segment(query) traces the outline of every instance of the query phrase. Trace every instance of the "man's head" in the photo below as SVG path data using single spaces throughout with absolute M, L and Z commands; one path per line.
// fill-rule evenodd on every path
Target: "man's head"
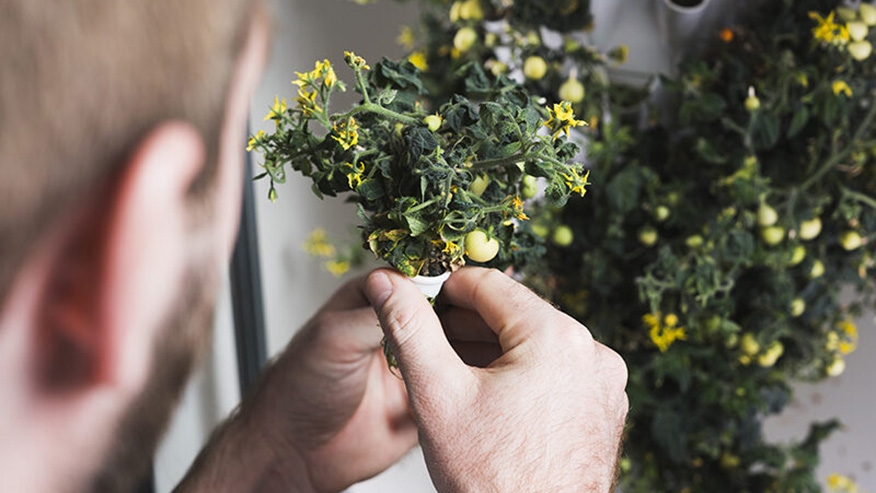
M 57 491 L 92 487 L 120 491 L 149 457 L 198 349 L 207 339 L 217 274 L 230 253 L 239 205 L 240 159 L 250 93 L 259 75 L 266 34 L 254 0 L 159 0 L 47 2 L 28 0 L 8 0 L 0 8 L 0 186 L 0 438 L 0 491 Z

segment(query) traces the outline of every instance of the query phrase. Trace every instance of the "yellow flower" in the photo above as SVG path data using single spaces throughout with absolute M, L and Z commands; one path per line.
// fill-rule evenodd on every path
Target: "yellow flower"
M 324 60 L 315 62 L 315 66 L 313 70 L 307 73 L 295 72 L 298 79 L 291 82 L 301 88 L 309 85 L 315 88 L 319 86 L 321 78 L 323 84 L 328 87 L 332 87 L 337 82 L 337 78 L 329 60 L 325 59 Z
M 337 277 L 339 277 L 349 271 L 351 266 L 349 261 L 339 261 L 333 260 L 325 262 L 325 268 L 332 274 Z
M 396 42 L 400 45 L 406 50 L 412 50 L 415 45 L 415 40 L 413 30 L 408 26 L 402 26 L 400 29 L 400 35 L 396 38 Z
M 563 131 L 569 137 L 569 129 L 574 127 L 587 125 L 586 121 L 576 120 L 574 117 L 574 113 L 570 102 L 564 101 L 547 108 L 550 118 L 542 124 L 546 126 L 552 131 L 554 140 L 558 138 Z
M 590 184 L 588 181 L 590 170 L 588 170 L 582 178 L 578 173 L 576 169 L 572 169 L 571 174 L 561 173 L 561 174 L 566 180 L 566 184 L 572 193 L 579 193 L 582 197 L 587 193 L 586 186 Z
M 828 489 L 831 493 L 858 493 L 858 485 L 848 477 L 835 473 L 829 475 L 827 483 Z
M 339 135 L 332 135 L 332 138 L 335 140 L 346 150 L 353 146 L 357 145 L 359 136 L 358 133 L 358 126 L 354 118 L 350 117 L 347 122 L 342 122 L 334 125 L 334 131 Z
M 248 140 L 248 144 L 245 151 L 251 152 L 256 144 L 258 144 L 265 136 L 265 131 L 259 131 L 256 135 L 252 137 Z
M 321 107 L 315 101 L 317 94 L 316 92 L 309 93 L 303 89 L 299 89 L 296 100 L 298 104 L 298 109 L 307 116 L 311 116 L 321 111 Z
M 838 350 L 840 354 L 847 355 L 855 351 L 858 341 L 858 331 L 856 325 L 849 319 L 846 320 L 837 324 L 838 334 L 832 341 L 830 337 L 828 343 L 833 343 L 834 349 Z
M 661 324 L 661 312 L 643 315 L 642 319 L 646 326 L 650 326 L 649 335 L 651 339 L 661 352 L 665 352 L 676 340 L 686 340 L 686 333 L 684 327 L 676 327 L 679 318 L 674 314 L 667 314 L 663 319 L 663 324 Z
M 845 81 L 841 80 L 837 80 L 832 83 L 832 90 L 835 95 L 843 94 L 847 97 L 852 97 L 853 93 L 851 89 Z
M 529 220 L 529 218 L 524 212 L 524 204 L 518 195 L 513 196 L 508 196 L 506 200 L 508 204 L 513 210 L 516 218 L 520 220 Z
M 276 120 L 277 125 L 279 126 L 280 120 L 287 109 L 287 102 L 284 97 L 281 101 L 278 96 L 275 96 L 275 101 L 270 111 L 267 115 L 262 121 L 267 121 L 272 119 Z
M 419 69 L 424 72 L 428 70 L 428 65 L 426 55 L 422 50 L 412 52 L 408 57 L 408 60 L 415 66 Z
M 370 67 L 367 63 L 362 57 L 357 55 L 353 52 L 349 51 L 345 51 L 345 55 L 344 57 L 345 61 L 351 68 L 369 70 Z
M 457 258 L 461 256 L 462 252 L 462 248 L 456 243 L 452 241 L 434 240 L 432 243 L 439 247 L 443 246 L 441 251 L 452 258 Z
M 826 18 L 814 11 L 809 13 L 809 17 L 818 22 L 818 25 L 812 29 L 813 36 L 816 40 L 835 45 L 843 45 L 849 42 L 850 37 L 848 29 L 845 25 L 841 25 L 834 22 L 835 13 L 831 12 Z
M 348 182 L 351 189 L 355 190 L 358 185 L 362 183 L 362 178 L 365 168 L 364 163 L 358 163 L 354 166 L 353 164 L 349 163 L 345 163 L 345 166 L 348 166 L 351 170 L 351 172 L 347 173 Z
M 310 233 L 304 244 L 304 249 L 308 254 L 319 257 L 330 257 L 334 256 L 336 251 L 334 246 L 328 242 L 326 233 L 324 229 L 320 228 Z
M 622 64 L 627 62 L 629 55 L 629 47 L 625 44 L 621 44 L 616 47 L 612 49 L 607 53 L 608 57 L 612 59 L 619 64 Z

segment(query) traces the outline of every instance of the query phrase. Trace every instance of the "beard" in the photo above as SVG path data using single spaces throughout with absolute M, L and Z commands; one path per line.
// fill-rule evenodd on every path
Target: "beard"
M 210 342 L 213 322 L 216 286 L 218 277 L 209 266 L 201 265 L 190 267 L 185 276 L 179 300 L 159 330 L 152 358 L 152 370 L 144 389 L 134 400 L 120 421 L 112 438 L 100 470 L 93 477 L 90 488 L 84 491 L 99 492 L 135 492 L 148 471 L 161 437 L 165 431 L 183 390 L 196 364 Z

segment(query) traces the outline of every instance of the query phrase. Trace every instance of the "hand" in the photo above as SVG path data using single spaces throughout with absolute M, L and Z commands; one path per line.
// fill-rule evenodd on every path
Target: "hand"
M 620 439 L 628 407 L 625 389 L 627 375 L 625 363 L 614 351 L 594 341 L 587 329 L 514 281 L 496 270 L 465 268 L 453 274 L 444 286 L 442 302 L 450 307 L 443 315 L 444 325 L 422 295 L 403 276 L 387 271 L 374 271 L 367 280 L 365 290 L 375 308 L 405 380 L 430 474 L 439 491 L 609 491 L 614 479 Z M 462 359 L 486 368 L 467 366 Z
M 302 460 L 311 484 L 316 491 L 337 491 L 375 475 L 396 462 L 416 444 L 417 434 L 409 409 L 407 395 L 402 381 L 388 371 L 380 343 L 383 337 L 373 310 L 362 293 L 362 279 L 356 279 L 343 286 L 299 332 L 264 377 L 255 396 L 250 423 L 259 426 L 264 439 L 269 440 L 275 456 Z

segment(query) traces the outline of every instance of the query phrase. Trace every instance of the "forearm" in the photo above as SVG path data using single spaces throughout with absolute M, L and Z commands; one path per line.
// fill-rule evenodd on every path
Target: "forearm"
M 245 408 L 231 415 L 227 421 L 217 428 L 176 490 L 181 493 L 229 491 L 240 492 L 313 492 L 304 462 L 297 457 L 288 455 L 280 456 L 259 424 L 260 419 L 251 411 Z

